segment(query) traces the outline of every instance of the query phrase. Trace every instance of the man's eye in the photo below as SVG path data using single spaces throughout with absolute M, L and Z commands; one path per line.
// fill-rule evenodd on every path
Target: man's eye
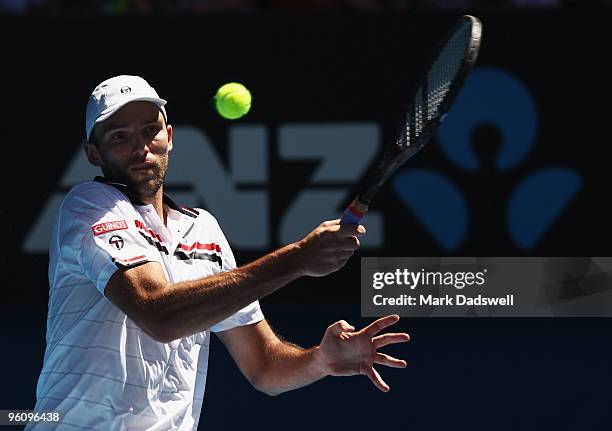
M 160 129 L 158 126 L 154 125 L 146 128 L 146 131 L 147 135 L 152 137 L 156 136 Z
M 125 138 L 125 134 L 122 132 L 116 132 L 118 133 L 113 133 L 111 136 L 111 141 L 116 142 L 123 140 Z

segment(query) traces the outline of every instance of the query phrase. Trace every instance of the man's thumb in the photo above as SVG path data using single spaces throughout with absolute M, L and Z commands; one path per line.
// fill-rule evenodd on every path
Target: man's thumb
M 355 330 L 355 328 L 344 320 L 341 320 L 329 326 L 328 330 L 332 332 L 335 336 L 343 332 L 351 332 Z

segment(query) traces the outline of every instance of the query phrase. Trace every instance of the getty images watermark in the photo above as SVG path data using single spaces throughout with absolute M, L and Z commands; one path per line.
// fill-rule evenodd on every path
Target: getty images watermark
M 460 290 L 467 288 L 485 285 L 487 269 L 478 272 L 464 271 L 448 271 L 444 272 L 438 271 L 427 271 L 423 268 L 418 271 L 411 271 L 405 268 L 395 270 L 395 272 L 374 272 L 372 279 L 372 288 L 379 290 L 391 286 L 403 286 L 411 291 L 424 286 L 448 287 Z M 504 297 L 490 297 L 480 294 L 473 296 L 454 293 L 444 295 L 440 297 L 431 293 L 411 294 L 401 294 L 397 296 L 387 297 L 381 293 L 373 295 L 373 303 L 378 306 L 382 305 L 401 306 L 406 305 L 410 306 L 419 305 L 435 306 L 446 305 L 450 306 L 459 305 L 491 305 L 510 306 L 514 305 L 514 294 L 508 294 Z
M 424 317 L 515 317 L 596 316 L 607 317 L 612 316 L 612 257 L 606 257 L 363 257 L 361 261 L 361 308 L 363 317 L 375 317 L 393 313 L 403 316 Z

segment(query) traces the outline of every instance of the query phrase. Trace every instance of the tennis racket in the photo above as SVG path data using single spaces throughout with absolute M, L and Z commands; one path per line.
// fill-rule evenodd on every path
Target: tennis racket
M 395 140 L 384 150 L 383 154 L 371 172 L 366 177 L 364 185 L 360 192 L 346 209 L 339 224 L 358 224 L 366 214 L 374 197 L 384 183 L 401 165 L 424 147 L 446 116 L 477 58 L 480 46 L 482 27 L 481 21 L 469 14 L 460 17 L 452 29 L 439 44 L 421 75 L 409 101 L 405 114 Z

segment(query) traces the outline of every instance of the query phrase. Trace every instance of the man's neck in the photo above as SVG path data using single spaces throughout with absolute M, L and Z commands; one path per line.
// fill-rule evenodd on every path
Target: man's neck
M 151 204 L 154 208 L 160 218 L 163 222 L 164 225 L 167 225 L 167 217 L 166 213 L 164 209 L 163 200 L 163 186 L 158 189 L 154 196 L 143 198 L 145 197 L 141 197 L 142 202 L 145 204 Z
M 126 183 L 108 178 L 103 176 L 98 176 L 93 179 L 97 181 L 119 185 L 122 187 L 122 191 L 128 195 L 130 201 L 145 205 L 153 205 L 154 208 L 158 215 L 165 225 L 167 225 L 167 216 L 164 210 L 164 200 L 163 185 L 159 187 L 159 188 L 155 194 L 151 196 L 142 196 L 135 190 L 130 188 Z

